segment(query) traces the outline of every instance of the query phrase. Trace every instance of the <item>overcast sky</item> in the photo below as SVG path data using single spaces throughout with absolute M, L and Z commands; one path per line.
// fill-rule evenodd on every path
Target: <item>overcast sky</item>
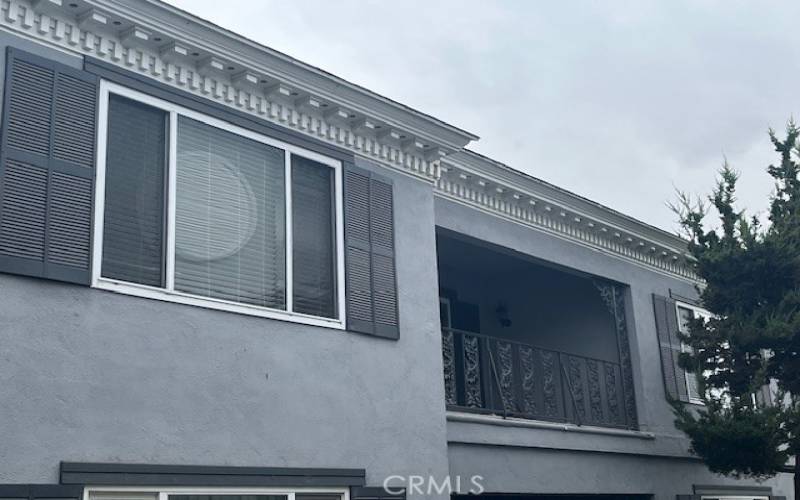
M 702 1 L 532 1 L 438 0 L 394 2 L 361 0 L 168 0 L 173 4 L 229 29 L 476 134 L 482 138 L 469 147 L 509 165 L 665 229 L 675 231 L 674 217 L 664 204 L 674 199 L 674 187 L 694 193 L 708 193 L 724 155 L 742 174 L 740 204 L 762 212 L 773 184 L 763 169 L 775 158 L 766 133 L 770 126 L 782 131 L 789 116 L 800 117 L 800 2 Z

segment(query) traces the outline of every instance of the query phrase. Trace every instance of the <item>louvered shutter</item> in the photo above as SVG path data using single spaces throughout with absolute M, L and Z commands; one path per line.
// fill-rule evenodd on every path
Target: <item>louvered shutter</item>
M 678 334 L 679 328 L 675 301 L 673 299 L 653 294 L 653 300 L 657 334 L 660 350 L 662 370 L 666 393 L 670 399 L 689 402 L 685 370 L 679 366 L 678 360 L 681 349 L 681 344 Z
M 394 487 L 391 488 L 391 492 L 387 492 L 383 487 L 351 487 L 350 492 L 350 500 L 406 500 L 406 493 L 404 488 Z
M 0 271 L 84 284 L 90 284 L 92 200 L 95 156 L 95 139 L 97 80 L 95 76 L 9 47 L 7 57 L 0 157 Z
M 393 185 L 390 179 L 350 165 L 345 170 L 345 238 L 347 321 L 349 330 L 394 339 L 399 338 L 397 289 L 396 284 Z

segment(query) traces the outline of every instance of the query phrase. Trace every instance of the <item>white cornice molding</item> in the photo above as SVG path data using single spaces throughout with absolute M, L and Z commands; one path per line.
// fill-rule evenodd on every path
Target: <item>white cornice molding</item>
M 380 95 L 325 71 L 255 42 L 177 8 L 160 0 L 84 0 L 87 4 L 101 6 L 107 10 L 142 21 L 160 32 L 179 38 L 187 39 L 198 47 L 223 54 L 232 61 L 240 59 L 254 67 L 262 67 L 266 74 L 274 74 L 275 78 L 288 84 L 316 90 L 318 97 L 327 97 L 339 101 L 351 110 L 393 127 L 405 130 L 413 130 L 415 135 L 423 141 L 443 145 L 452 150 L 461 149 L 471 141 L 477 140 L 478 136 L 419 111 Z
M 694 282 L 698 281 L 684 240 L 557 187 L 514 170 L 500 163 L 465 150 L 446 156 L 441 163 L 441 174 L 435 185 L 438 195 L 475 207 L 487 212 L 633 262 L 667 275 Z
M 462 148 L 475 136 L 208 23 L 157 0 L 0 0 L 0 28 L 65 51 L 95 58 L 315 138 L 435 184 L 436 194 L 627 260 L 668 275 L 697 282 L 684 240 Z
M 95 58 L 315 138 L 429 181 L 438 179 L 440 154 L 457 150 L 477 137 L 353 85 L 183 13 L 165 4 L 148 0 L 131 1 L 103 0 L 0 0 L 0 27 L 26 37 L 70 52 Z

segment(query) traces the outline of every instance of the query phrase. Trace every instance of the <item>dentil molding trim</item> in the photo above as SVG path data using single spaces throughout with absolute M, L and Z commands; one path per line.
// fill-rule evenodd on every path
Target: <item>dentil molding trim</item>
M 395 102 L 190 15 L 157 0 L 0 0 L 0 28 L 71 53 L 88 55 L 315 138 L 434 184 L 437 194 L 495 215 L 616 256 L 658 272 L 690 281 L 698 281 L 684 240 L 463 148 L 477 136 Z
M 93 57 L 305 134 L 430 181 L 439 178 L 439 161 L 445 154 L 459 149 L 477 137 L 341 80 L 335 81 L 333 87 L 345 95 L 340 100 L 334 91 L 313 85 L 313 79 L 328 83 L 335 77 L 293 61 L 287 62 L 262 46 L 250 47 L 254 53 L 246 54 L 247 47 L 241 40 L 230 40 L 231 48 L 222 43 L 232 37 L 229 33 L 216 33 L 191 16 L 184 16 L 186 22 L 181 31 L 168 23 L 169 15 L 181 16 L 165 4 L 150 1 L 130 2 L 71 0 L 1 0 L 0 5 L 0 27 L 25 37 L 71 52 Z M 192 29 L 207 35 L 189 36 Z M 370 113 L 370 105 L 381 112 Z
M 434 187 L 440 196 L 476 207 L 484 211 L 615 256 L 667 275 L 694 282 L 699 280 L 694 270 L 692 257 L 688 253 L 685 240 L 550 184 L 522 173 L 500 163 L 467 150 L 463 150 L 442 158 L 441 174 Z

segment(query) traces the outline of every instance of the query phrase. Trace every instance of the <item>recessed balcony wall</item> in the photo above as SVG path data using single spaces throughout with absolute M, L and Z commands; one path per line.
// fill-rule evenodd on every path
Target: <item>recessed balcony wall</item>
M 554 266 L 506 249 L 440 229 L 437 239 L 445 389 L 448 409 L 551 421 L 622 428 L 635 428 L 637 424 L 634 400 L 624 301 L 627 289 L 622 285 Z

